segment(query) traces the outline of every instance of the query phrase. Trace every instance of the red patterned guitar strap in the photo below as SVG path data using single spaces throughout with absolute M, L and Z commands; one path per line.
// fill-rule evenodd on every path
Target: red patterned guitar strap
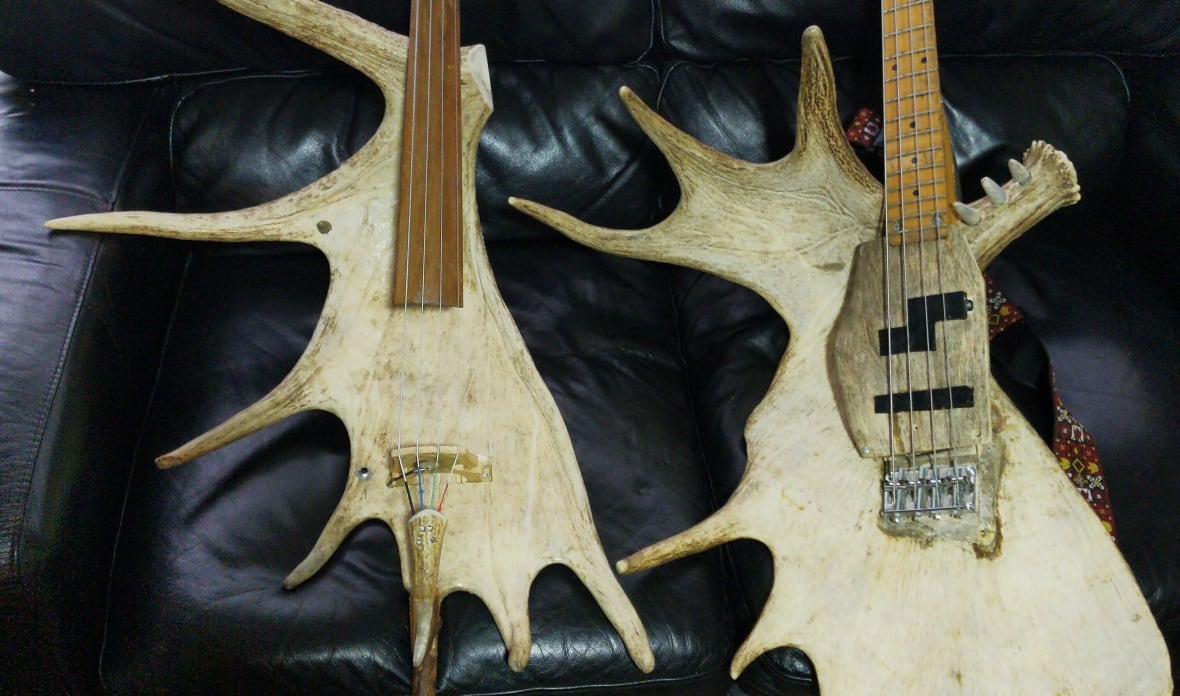
M 1116 536 L 1105 479 L 1092 436 L 1065 407 L 1057 391 L 1051 365 L 1048 369 L 1054 409 L 1054 423 L 1051 448 L 1063 471 L 1097 515 L 1112 538 Z M 988 275 L 984 273 L 987 290 L 989 315 L 989 338 L 994 339 L 1006 329 L 1024 320 L 1023 313 L 1007 299 Z M 850 143 L 870 152 L 880 146 L 883 132 L 880 116 L 871 109 L 861 108 L 845 130 Z
M 1092 436 L 1068 410 L 1063 403 L 1057 391 L 1053 371 L 1050 366 L 1049 371 L 1054 409 L 1054 424 L 1051 448 L 1064 472 L 1099 517 L 1111 537 L 1115 538 L 1114 523 L 1105 480 L 1097 450 Z M 1024 320 L 1024 316 L 1017 307 L 1008 300 L 989 275 L 985 274 L 989 320 L 989 338 L 993 339 L 1006 329 Z

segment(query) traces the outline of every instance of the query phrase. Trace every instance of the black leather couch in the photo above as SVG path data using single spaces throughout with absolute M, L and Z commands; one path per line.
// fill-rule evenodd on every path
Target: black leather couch
M 217 245 L 46 231 L 46 218 L 114 209 L 222 211 L 270 200 L 323 176 L 364 142 L 381 117 L 381 97 L 366 80 L 319 53 L 205 0 L 11 0 L 0 5 L 0 100 L 0 690 L 4 694 L 350 694 L 407 692 L 409 680 L 407 609 L 392 534 L 377 523 L 360 528 L 316 579 L 290 593 L 280 583 L 311 546 L 345 485 L 348 440 L 339 422 L 323 413 L 297 416 L 176 470 L 158 471 L 151 460 L 259 398 L 292 367 L 316 322 L 328 279 L 325 261 L 307 248 L 265 244 Z M 749 291 L 699 273 L 602 255 L 574 244 L 509 208 L 507 195 L 530 197 L 607 226 L 639 227 L 668 215 L 679 193 L 665 161 L 626 115 L 615 93 L 626 83 L 674 123 L 721 150 L 752 160 L 777 159 L 793 145 L 800 34 L 811 23 L 823 27 L 835 59 L 842 116 L 880 105 L 878 3 L 657 0 L 462 0 L 464 42 L 488 45 L 497 107 L 483 135 L 477 166 L 481 218 L 500 288 L 569 427 L 607 556 L 613 560 L 692 525 L 726 499 L 744 468 L 742 423 L 762 394 L 788 339 L 783 322 Z M 1180 646 L 1180 290 L 1180 5 L 1170 0 L 944 1 L 937 4 L 945 97 L 966 200 L 980 196 L 979 177 L 1007 178 L 1003 164 L 1039 137 L 1069 153 L 1078 170 L 1084 200 L 1032 230 L 989 270 L 1029 320 L 993 346 L 993 369 L 1042 433 L 1051 428 L 1050 359 L 1063 400 L 1095 434 L 1107 476 L 1119 541 L 1177 661 Z M 816 692 L 806 656 L 784 648 L 759 659 L 733 686 L 727 665 L 767 595 L 772 572 L 764 548 L 737 543 L 621 580 L 649 632 L 658 664 L 649 676 L 638 671 L 586 590 L 563 568 L 543 571 L 530 595 L 534 646 L 527 670 L 510 672 L 495 625 L 477 599 L 458 593 L 444 603 L 439 693 L 779 694 Z M 407 0 L 334 0 L 336 4 L 401 32 L 407 26 Z M 855 578 L 831 578 L 835 594 Z

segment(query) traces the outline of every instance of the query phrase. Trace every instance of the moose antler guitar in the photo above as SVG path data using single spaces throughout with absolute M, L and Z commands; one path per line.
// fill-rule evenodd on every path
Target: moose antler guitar
M 985 180 L 987 197 L 970 205 L 953 202 L 952 155 L 943 121 L 931 0 L 887 0 L 882 4 L 887 175 L 884 190 L 856 160 L 839 126 L 830 58 L 817 27 L 804 33 L 797 144 L 786 158 L 767 164 L 747 163 L 710 149 L 664 121 L 624 87 L 621 95 L 636 120 L 666 156 L 681 185 L 681 202 L 667 219 L 651 228 L 625 231 L 595 227 L 536 203 L 514 199 L 512 204 L 593 248 L 628 256 L 681 264 L 721 275 L 757 291 L 787 320 L 791 339 L 771 386 L 745 426 L 748 466 L 730 501 L 701 524 L 618 562 L 620 572 L 637 572 L 738 538 L 758 539 L 771 550 L 776 580 L 762 615 L 731 664 L 734 678 L 759 655 L 776 646 L 797 646 L 812 658 L 823 694 L 1171 694 L 1167 649 L 1135 581 L 1105 530 L 1059 469 L 1056 460 L 989 376 L 981 268 L 1040 218 L 1079 199 L 1075 171 L 1066 156 L 1041 142 L 1033 143 L 1004 186 Z
M 414 0 L 409 40 L 315 0 L 218 0 L 237 11 L 309 43 L 359 69 L 381 86 L 386 102 L 383 121 L 369 142 L 332 174 L 284 198 L 239 212 L 188 215 L 130 212 L 79 216 L 48 221 L 47 227 L 229 242 L 284 241 L 313 245 L 328 257 L 332 278 L 322 314 L 307 349 L 289 375 L 272 392 L 221 425 L 157 460 L 162 467 L 179 465 L 295 413 L 320 408 L 341 417 L 351 441 L 351 471 L 342 499 L 307 558 L 285 579 L 294 588 L 317 572 L 356 526 L 367 519 L 381 519 L 393 529 L 400 550 L 403 580 L 410 593 L 415 695 L 434 694 L 440 600 L 455 589 L 474 593 L 487 605 L 507 645 L 509 666 L 524 669 L 531 647 L 528 608 L 529 585 L 544 566 L 566 564 L 584 581 L 642 670 L 651 671 L 654 659 L 643 627 L 606 560 L 597 536 L 568 432 L 496 288 L 478 224 L 474 187 L 474 162 L 479 136 L 491 110 L 488 70 L 482 46 L 459 50 L 458 0 Z

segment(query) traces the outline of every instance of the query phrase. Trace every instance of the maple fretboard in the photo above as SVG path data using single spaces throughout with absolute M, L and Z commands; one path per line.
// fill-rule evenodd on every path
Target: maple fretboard
M 886 230 L 894 244 L 906 242 L 945 237 L 945 225 L 940 223 L 949 215 L 954 198 L 953 159 L 944 117 L 940 89 L 937 48 L 932 0 L 882 0 L 882 39 L 885 149 Z

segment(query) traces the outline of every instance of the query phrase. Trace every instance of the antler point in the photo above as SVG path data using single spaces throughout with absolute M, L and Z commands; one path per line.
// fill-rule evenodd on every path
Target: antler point
M 154 461 L 159 469 L 169 469 L 184 464 L 187 460 L 175 452 L 174 452 L 158 456 Z

